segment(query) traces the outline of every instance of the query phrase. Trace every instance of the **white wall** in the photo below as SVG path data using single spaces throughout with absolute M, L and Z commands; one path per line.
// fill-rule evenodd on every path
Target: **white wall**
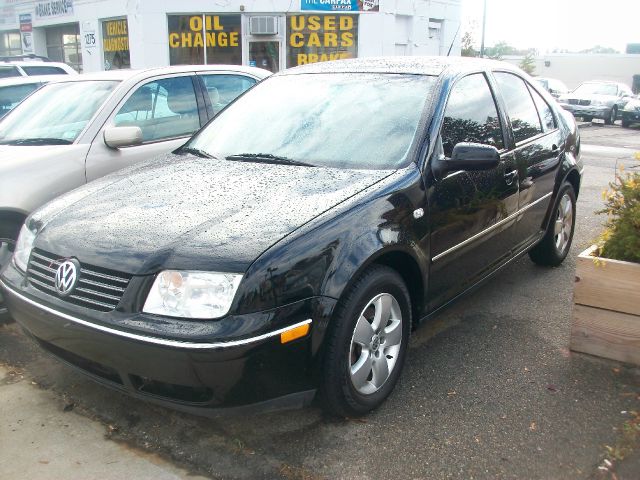
M 633 55 L 627 54 L 550 54 L 536 58 L 534 75 L 538 76 L 556 78 L 564 82 L 571 90 L 584 81 L 593 80 L 609 80 L 626 84 L 631 87 L 634 75 L 640 75 L 640 54 Z M 522 60 L 522 56 L 507 56 L 503 59 L 518 66 Z M 549 66 L 544 65 L 547 61 Z

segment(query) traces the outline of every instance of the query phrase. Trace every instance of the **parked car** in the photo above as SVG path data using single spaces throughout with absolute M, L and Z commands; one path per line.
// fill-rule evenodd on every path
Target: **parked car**
M 620 113 L 622 126 L 626 128 L 630 127 L 633 124 L 640 123 L 640 95 L 631 99 L 627 102 L 623 108 Z
M 68 65 L 60 62 L 53 62 L 46 60 L 38 59 L 31 59 L 31 57 L 27 57 L 23 59 L 6 59 L 0 61 L 0 78 L 29 76 L 56 75 L 77 75 L 78 72 Z
M 582 117 L 586 121 L 590 121 L 594 118 L 603 119 L 607 125 L 613 124 L 616 120 L 619 112 L 629 98 L 633 96 L 631 89 L 626 85 L 614 82 L 596 81 L 584 82 L 572 92 L 559 97 L 558 101 L 563 108 L 571 112 L 576 116 Z
M 518 69 L 506 63 L 475 59 L 395 57 L 349 60 L 307 65 L 277 73 L 238 99 L 177 151 L 116 173 L 60 197 L 31 215 L 23 226 L 12 263 L 5 268 L 0 279 L 11 313 L 41 347 L 105 384 L 138 397 L 188 411 L 205 413 L 218 406 L 242 406 L 255 402 L 305 404 L 319 389 L 327 410 L 342 415 L 360 415 L 380 405 L 392 391 L 403 366 L 411 329 L 524 253 L 541 265 L 559 265 L 571 246 L 582 171 L 577 127 L 571 115 L 561 110 L 549 94 Z
M 561 81 L 557 79 L 552 78 L 538 77 L 534 77 L 534 80 L 537 82 L 547 91 L 555 98 L 556 98 L 569 92 L 568 87 Z
M 36 90 L 56 77 L 46 76 L 32 76 L 30 77 L 17 77 L 0 79 L 0 118 L 4 117 L 11 110 L 25 99 L 25 98 Z

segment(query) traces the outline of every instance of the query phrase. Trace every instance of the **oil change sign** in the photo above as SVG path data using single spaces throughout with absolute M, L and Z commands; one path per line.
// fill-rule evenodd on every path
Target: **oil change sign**
M 290 15 L 287 20 L 287 66 L 291 67 L 304 64 L 357 57 L 357 45 L 358 15 L 341 14 L 319 14 L 315 15 Z
M 181 31 L 169 32 L 169 44 L 170 48 L 195 48 L 207 46 L 208 47 L 239 47 L 240 43 L 240 31 L 231 31 L 233 28 L 226 28 L 225 20 L 231 20 L 234 28 L 239 21 L 240 16 L 232 15 L 228 16 L 210 15 L 205 15 L 203 20 L 203 16 L 193 16 L 189 17 L 187 22 L 188 28 L 181 28 Z

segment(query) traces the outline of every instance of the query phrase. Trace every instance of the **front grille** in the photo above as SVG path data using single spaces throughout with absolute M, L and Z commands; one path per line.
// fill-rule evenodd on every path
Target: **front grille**
M 72 304 L 104 312 L 112 311 L 116 308 L 132 276 L 116 271 L 84 264 L 81 265 L 77 284 L 70 295 L 63 297 L 59 297 L 55 285 L 55 278 L 58 266 L 66 259 L 38 249 L 34 249 L 30 257 L 27 272 L 28 281 L 36 288 L 44 292 L 55 296 Z
M 573 99 L 568 99 L 568 103 L 572 105 L 590 106 L 591 102 L 590 100 Z

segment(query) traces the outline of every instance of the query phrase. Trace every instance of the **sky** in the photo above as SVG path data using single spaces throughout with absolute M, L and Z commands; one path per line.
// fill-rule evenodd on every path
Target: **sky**
M 583 50 L 597 45 L 611 47 L 624 53 L 627 43 L 640 43 L 640 0 L 538 0 L 534 1 L 512 0 L 487 0 L 487 15 L 485 45 L 491 46 L 501 41 L 505 41 L 517 48 L 537 48 L 540 53 L 550 52 L 554 49 Z M 482 26 L 483 0 L 462 0 L 462 32 L 468 31 L 475 21 L 475 40 L 479 50 Z

